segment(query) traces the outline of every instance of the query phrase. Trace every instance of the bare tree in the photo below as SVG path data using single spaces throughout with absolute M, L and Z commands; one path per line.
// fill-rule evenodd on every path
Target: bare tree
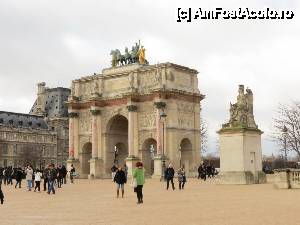
M 200 130 L 201 146 L 201 153 L 205 153 L 207 150 L 208 134 L 208 127 L 206 122 L 201 116 L 200 118 Z
M 272 135 L 273 139 L 277 142 L 280 147 L 280 150 L 283 151 L 286 149 L 288 151 L 292 151 L 296 153 L 300 158 L 300 102 L 293 102 L 292 104 L 288 105 L 282 105 L 284 104 L 279 105 L 278 110 L 277 116 L 274 119 L 274 132 Z

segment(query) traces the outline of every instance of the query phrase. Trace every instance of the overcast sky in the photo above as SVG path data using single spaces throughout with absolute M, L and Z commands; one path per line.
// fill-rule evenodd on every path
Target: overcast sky
M 263 154 L 278 153 L 277 146 L 271 141 L 269 136 L 272 131 L 272 121 L 279 103 L 288 103 L 293 100 L 299 100 L 300 78 L 300 19 L 300 1 L 265 0 L 189 1 L 171 1 L 137 0 L 133 1 L 65 0 L 19 0 L 0 0 L 0 110 L 28 113 L 36 97 L 36 83 L 44 81 L 51 87 L 61 86 L 70 88 L 71 80 L 97 72 L 110 65 L 110 50 L 118 48 L 123 50 L 125 46 L 131 47 L 139 38 L 146 49 L 146 57 L 151 64 L 159 62 L 172 62 L 199 70 L 199 88 L 206 97 L 203 101 L 203 118 L 207 121 L 209 129 L 209 152 L 216 152 L 216 132 L 229 117 L 229 102 L 235 102 L 239 83 L 251 88 L 254 94 L 254 110 L 256 123 L 265 132 L 263 136 Z M 230 10 L 245 7 L 257 9 L 272 8 L 282 10 L 291 10 L 296 14 L 292 20 L 231 20 L 227 21 L 217 20 L 200 20 L 189 23 L 177 23 L 177 7 L 211 9 L 218 7 Z

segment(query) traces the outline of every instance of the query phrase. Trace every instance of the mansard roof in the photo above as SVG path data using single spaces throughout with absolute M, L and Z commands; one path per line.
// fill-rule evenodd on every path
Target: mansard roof
M 5 126 L 21 127 L 26 128 L 40 129 L 44 129 L 47 130 L 48 128 L 48 126 L 43 117 L 34 115 L 18 113 L 2 111 L 0 111 L 0 125 Z
M 61 87 L 56 87 L 58 88 L 47 88 L 45 91 L 45 96 L 44 100 L 45 102 L 44 104 L 45 108 L 41 110 L 45 111 L 45 116 L 49 118 L 58 117 L 68 117 L 68 108 L 66 104 L 64 103 L 67 101 L 68 97 L 70 94 L 70 89 Z M 35 114 L 36 112 L 36 100 L 30 111 L 30 114 Z

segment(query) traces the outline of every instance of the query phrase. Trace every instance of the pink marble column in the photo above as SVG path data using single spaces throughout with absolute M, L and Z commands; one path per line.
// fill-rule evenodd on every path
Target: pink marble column
M 156 107 L 157 110 L 156 115 L 156 132 L 157 150 L 157 155 L 162 155 L 162 137 L 162 125 L 160 115 L 162 111 L 163 108 L 165 108 L 166 104 L 167 103 L 159 101 L 154 103 Z
M 161 110 L 158 108 L 157 107 L 156 118 L 156 133 L 157 149 L 157 155 L 161 155 L 162 153 L 161 137 L 161 130 L 160 115 Z
M 137 109 L 137 106 L 133 105 L 129 105 L 127 106 L 128 112 L 128 155 L 129 157 L 133 157 L 134 155 L 134 114 Z
M 98 144 L 98 130 L 97 121 L 97 117 L 100 112 L 100 110 L 95 109 L 91 109 L 92 125 L 92 158 L 97 158 L 98 156 L 98 148 L 97 150 Z
M 74 159 L 74 121 L 75 117 L 78 117 L 78 113 L 74 112 L 70 112 L 69 115 L 69 159 Z

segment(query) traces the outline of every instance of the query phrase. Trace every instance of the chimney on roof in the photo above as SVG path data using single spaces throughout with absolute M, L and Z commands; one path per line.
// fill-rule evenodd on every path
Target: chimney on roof
M 36 108 L 36 112 L 33 113 L 40 116 L 44 116 L 46 112 L 45 111 L 45 90 L 47 89 L 46 87 L 46 83 L 44 82 L 42 82 L 37 84 L 38 89 L 37 96 Z

